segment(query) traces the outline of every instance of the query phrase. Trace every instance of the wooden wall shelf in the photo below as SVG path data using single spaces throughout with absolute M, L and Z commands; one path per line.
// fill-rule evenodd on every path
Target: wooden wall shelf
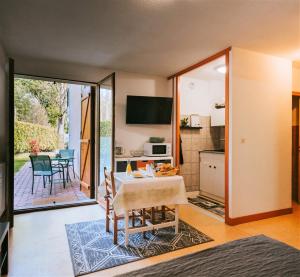
M 199 129 L 197 130 L 204 128 L 202 127 L 197 127 L 185 126 L 181 126 L 180 129 Z

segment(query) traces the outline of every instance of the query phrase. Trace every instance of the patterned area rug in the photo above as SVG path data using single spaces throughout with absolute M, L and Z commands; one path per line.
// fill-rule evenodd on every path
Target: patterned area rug
M 225 210 L 224 205 L 218 202 L 205 197 L 199 196 L 198 196 L 194 198 L 188 198 L 188 201 L 193 204 L 197 206 L 207 210 L 219 216 L 224 217 L 225 213 Z
M 184 222 L 180 220 L 179 225 L 179 233 L 175 236 L 173 227 L 164 228 L 157 231 L 156 230 L 154 236 L 151 231 L 146 232 L 146 238 L 144 238 L 142 233 L 133 234 L 129 236 L 129 246 L 125 248 L 124 241 L 124 231 L 118 232 L 118 245 L 113 245 L 113 234 L 105 232 L 105 220 L 100 220 L 96 221 L 84 222 L 66 225 L 66 230 L 69 243 L 71 257 L 75 276 L 78 276 L 102 270 L 142 259 L 166 253 L 206 242 L 212 241 L 211 238 Z M 123 222 L 121 219 L 119 228 L 122 227 Z

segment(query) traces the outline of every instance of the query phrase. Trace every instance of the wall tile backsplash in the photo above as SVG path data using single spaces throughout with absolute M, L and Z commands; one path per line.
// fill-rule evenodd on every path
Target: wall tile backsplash
M 225 128 L 224 126 L 216 127 L 211 127 L 210 120 L 210 116 L 201 116 L 200 119 L 202 129 L 181 129 L 180 131 L 182 142 L 182 149 L 184 164 L 180 166 L 180 173 L 184 178 L 185 183 L 187 191 L 199 191 L 199 181 L 200 177 L 199 168 L 199 151 L 204 150 L 220 149 L 224 149 Z

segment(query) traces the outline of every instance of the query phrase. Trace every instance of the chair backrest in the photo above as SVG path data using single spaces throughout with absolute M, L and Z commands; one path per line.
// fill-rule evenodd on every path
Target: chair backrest
M 114 176 L 113 172 L 109 172 L 105 166 L 104 168 L 104 176 L 105 180 L 106 194 L 107 196 L 112 195 L 110 196 L 115 197 L 116 193 L 115 183 Z
M 31 161 L 32 166 L 32 170 L 35 171 L 41 171 L 45 172 L 46 171 L 51 171 L 52 173 L 52 168 L 51 161 L 49 155 L 31 155 L 29 156 Z
M 60 156 L 63 158 L 74 158 L 74 149 L 60 149 L 59 152 Z

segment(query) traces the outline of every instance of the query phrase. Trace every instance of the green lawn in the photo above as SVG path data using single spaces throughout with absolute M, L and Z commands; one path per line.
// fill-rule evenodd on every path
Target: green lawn
M 14 173 L 16 174 L 24 164 L 28 161 L 29 161 L 29 153 L 23 153 L 21 154 L 16 154 L 14 157 Z

